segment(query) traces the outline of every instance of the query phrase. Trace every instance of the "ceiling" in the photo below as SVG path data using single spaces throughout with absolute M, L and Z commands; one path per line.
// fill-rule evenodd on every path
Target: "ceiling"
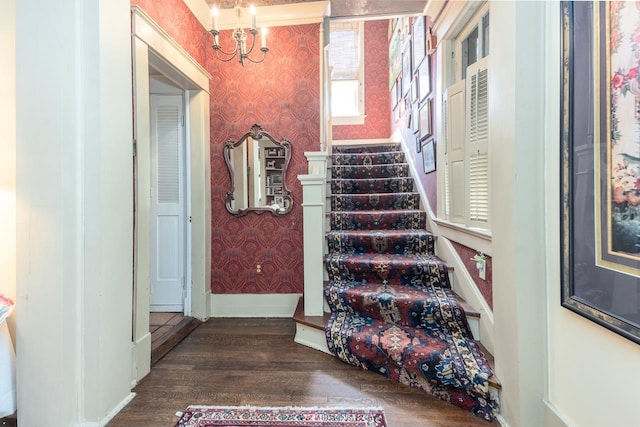
M 332 18 L 354 17 L 359 16 L 363 17 L 414 14 L 418 14 L 423 13 L 427 0 L 330 0 Z M 241 6 L 246 7 L 252 3 L 255 7 L 296 4 L 317 1 L 315 0 L 241 0 Z M 220 9 L 229 9 L 234 7 L 235 0 L 204 0 L 208 3 L 209 7 L 216 6 Z

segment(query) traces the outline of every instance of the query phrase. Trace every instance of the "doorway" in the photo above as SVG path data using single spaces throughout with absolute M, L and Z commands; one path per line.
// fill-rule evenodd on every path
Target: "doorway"
M 152 79 L 158 79 L 178 90 L 183 97 L 184 135 L 183 139 L 184 161 L 184 211 L 185 237 L 174 239 L 184 241 L 184 281 L 183 313 L 196 319 L 205 320 L 209 317 L 211 300 L 210 280 L 211 250 L 210 145 L 209 94 L 209 82 L 211 77 L 202 66 L 164 32 L 146 13 L 136 6 L 132 6 L 134 99 L 134 139 L 135 149 L 134 168 L 135 208 L 133 312 L 132 349 L 132 386 L 150 372 L 152 340 L 150 329 L 152 258 L 152 196 L 152 180 L 151 95 Z

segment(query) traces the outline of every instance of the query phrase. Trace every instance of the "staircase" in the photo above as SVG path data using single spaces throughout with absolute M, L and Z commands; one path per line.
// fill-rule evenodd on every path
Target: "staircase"
M 498 406 L 497 398 L 489 389 L 492 372 L 480 347 L 474 340 L 463 306 L 451 289 L 449 266 L 434 254 L 435 239 L 426 229 L 426 212 L 420 209 L 420 200 L 399 144 L 333 147 L 332 162 L 330 230 L 327 234 L 328 251 L 325 260 L 329 281 L 325 288 L 325 296 L 331 311 L 324 325 L 328 350 L 346 363 L 381 374 L 391 379 L 427 392 L 488 420 L 494 420 Z

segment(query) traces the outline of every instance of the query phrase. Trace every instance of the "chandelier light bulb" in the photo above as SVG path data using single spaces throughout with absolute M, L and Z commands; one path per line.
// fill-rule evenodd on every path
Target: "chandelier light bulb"
M 256 9 L 254 5 L 253 4 L 250 6 L 251 24 L 251 29 L 254 30 L 256 29 Z
M 266 27 L 263 27 L 261 33 L 261 41 L 262 41 L 261 45 L 262 49 L 265 49 L 266 47 L 266 42 L 268 30 Z
M 218 18 L 219 12 L 217 7 L 215 6 L 214 6 L 211 11 L 213 19 L 213 30 L 218 31 Z

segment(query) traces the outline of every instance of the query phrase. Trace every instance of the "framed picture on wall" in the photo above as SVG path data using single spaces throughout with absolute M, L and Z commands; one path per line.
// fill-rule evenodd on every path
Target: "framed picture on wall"
M 400 27 L 400 19 L 395 19 L 392 26 L 393 26 L 389 42 L 389 87 L 391 88 L 396 81 L 402 70 L 402 65 L 400 52 L 401 52 L 403 40 L 402 34 L 402 30 Z
M 414 134 L 417 134 L 419 131 L 419 129 L 418 106 L 414 106 L 411 111 L 412 119 L 411 124 L 412 122 L 412 126 L 411 128 Z
M 420 138 L 423 139 L 431 135 L 432 131 L 431 126 L 431 100 L 427 100 L 420 108 L 419 113 L 419 130 Z
M 396 82 L 395 81 L 391 89 L 391 107 L 394 109 L 398 102 L 398 94 L 397 87 L 396 87 L 398 83 Z
M 425 56 L 426 52 L 426 25 L 425 27 L 426 20 L 425 16 L 419 16 L 415 18 L 413 25 L 412 39 L 413 41 L 413 65 L 415 70 L 421 62 Z
M 430 57 L 426 55 L 423 59 L 418 68 L 417 76 L 418 80 L 418 94 L 419 100 L 425 99 L 429 94 L 431 90 L 430 67 Z
M 414 103 L 418 102 L 418 83 L 417 76 L 414 76 L 414 78 L 411 85 L 411 102 Z
M 558 154 L 561 161 L 559 193 L 561 202 L 561 306 L 625 338 L 640 344 L 640 226 L 637 216 L 640 211 L 640 142 L 637 131 L 640 120 L 638 116 L 638 98 L 633 89 L 637 82 L 637 42 L 640 38 L 640 10 L 635 7 L 625 7 L 624 3 L 563 1 L 561 21 L 562 48 L 561 113 L 561 146 Z
M 410 91 L 411 87 L 411 82 L 412 70 L 411 65 L 412 59 L 411 42 L 408 42 L 404 51 L 402 55 L 402 80 L 403 86 L 402 95 L 404 96 Z
M 436 169 L 435 147 L 435 143 L 434 138 L 427 138 L 422 144 L 421 150 L 422 154 L 424 173 L 427 174 L 435 171 Z

